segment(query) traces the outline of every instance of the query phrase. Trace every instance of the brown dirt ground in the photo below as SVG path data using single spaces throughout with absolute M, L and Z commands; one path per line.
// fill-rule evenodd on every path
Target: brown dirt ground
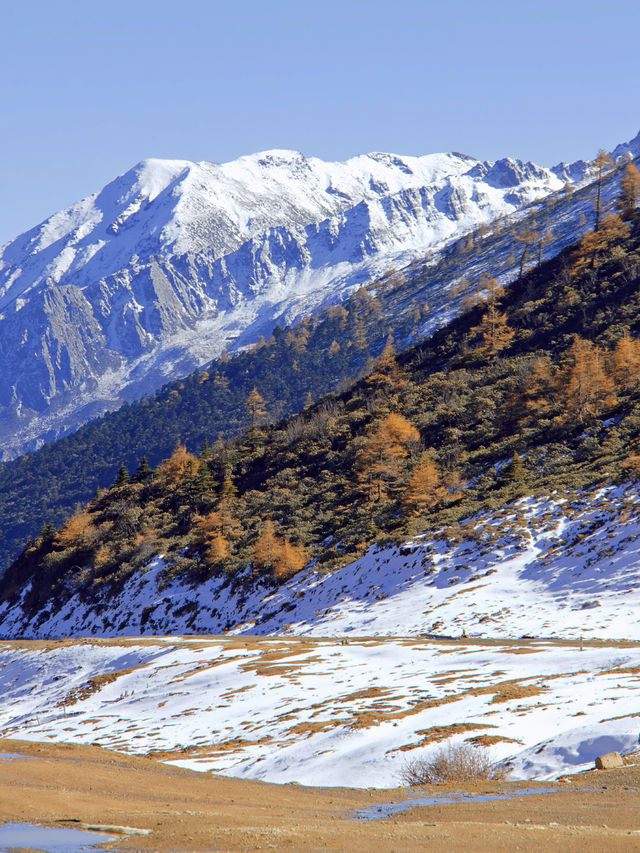
M 164 765 L 150 758 L 129 756 L 96 747 L 0 740 L 0 752 L 21 753 L 32 758 L 0 760 L 0 821 L 31 821 L 49 825 L 112 824 L 151 829 L 150 836 L 120 836 L 109 849 L 128 851 L 242 851 L 272 849 L 288 851 L 344 851 L 350 853 L 377 851 L 428 851 L 454 853 L 499 853 L 503 851 L 556 851 L 564 853 L 613 853 L 640 850 L 640 765 L 577 775 L 557 784 L 560 793 L 533 795 L 513 799 L 415 808 L 383 820 L 349 821 L 353 810 L 377 803 L 402 800 L 412 792 L 398 789 L 386 791 L 275 785 L 192 772 Z M 484 792 L 552 786 L 527 783 L 491 782 L 469 787 L 470 791 Z

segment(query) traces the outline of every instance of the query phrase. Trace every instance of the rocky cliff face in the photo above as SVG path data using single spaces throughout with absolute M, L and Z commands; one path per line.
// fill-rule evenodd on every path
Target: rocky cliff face
M 358 284 L 441 247 L 476 226 L 521 209 L 587 174 L 586 162 L 548 170 L 512 159 L 484 163 L 457 153 L 404 158 L 389 154 L 372 154 L 330 164 L 289 151 L 270 151 L 223 164 L 146 160 L 93 195 L 60 212 L 0 249 L 0 439 L 5 459 L 73 427 L 93 415 L 152 390 L 169 380 L 209 361 L 224 349 L 246 345 L 270 330 L 275 321 L 310 312 L 321 303 L 339 300 Z

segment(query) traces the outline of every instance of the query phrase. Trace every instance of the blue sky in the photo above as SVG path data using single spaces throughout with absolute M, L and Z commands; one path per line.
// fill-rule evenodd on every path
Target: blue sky
M 64 206 L 97 189 L 141 159 L 152 156 L 223 161 L 271 147 L 294 148 L 328 160 L 376 150 L 412 154 L 454 149 L 490 160 L 509 154 L 547 164 L 589 156 L 634 136 L 640 130 L 638 41 L 640 2 L 623 0 L 608 4 L 586 0 L 483 0 L 394 0 L 324 0 L 320 2 L 197 0 L 113 0 L 109 3 L 27 0 L 1 4 L 0 76 L 3 105 L 0 120 L 0 244 Z

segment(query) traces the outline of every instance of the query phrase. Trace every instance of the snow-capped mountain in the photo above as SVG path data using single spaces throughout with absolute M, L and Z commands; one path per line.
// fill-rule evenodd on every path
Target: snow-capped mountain
M 517 160 L 481 161 L 456 153 L 416 157 L 374 153 L 331 164 L 290 151 L 269 151 L 222 164 L 146 159 L 95 194 L 80 201 L 0 249 L 0 352 L 4 368 L 0 381 L 0 430 L 5 458 L 71 428 L 125 399 L 135 398 L 209 361 L 224 349 L 245 345 L 270 329 L 274 321 L 311 312 L 319 303 L 338 300 L 361 282 L 420 257 L 483 223 L 517 211 L 589 173 L 584 161 L 548 169 Z

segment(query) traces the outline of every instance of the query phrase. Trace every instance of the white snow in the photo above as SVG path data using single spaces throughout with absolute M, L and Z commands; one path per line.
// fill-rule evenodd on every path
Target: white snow
M 211 259 L 225 256 L 253 238 L 263 243 L 270 229 L 288 229 L 301 239 L 328 225 L 335 237 L 344 223 L 363 219 L 381 249 L 388 248 L 432 245 L 561 188 L 563 182 L 550 170 L 509 159 L 486 165 L 461 155 L 437 154 L 417 157 L 377 154 L 359 156 L 342 163 L 328 163 L 293 152 L 275 150 L 244 157 L 226 164 L 154 159 L 145 160 L 95 194 L 58 213 L 0 249 L 0 293 L 3 306 L 48 275 L 56 282 L 85 286 L 125 268 L 133 255 L 205 253 Z M 331 257 L 319 255 L 316 246 L 313 266 L 324 266 Z M 506 182 L 490 178 L 495 174 L 507 176 Z M 19 258 L 24 269 L 15 276 Z M 456 211 L 452 198 L 460 200 Z
M 637 697 L 640 650 L 637 646 L 585 648 L 548 642 L 490 644 L 391 639 L 354 639 L 345 644 L 335 640 L 194 638 L 97 646 L 91 643 L 28 649 L 0 643 L 0 736 L 85 743 L 141 754 L 158 753 L 163 760 L 193 769 L 276 782 L 367 787 L 395 786 L 406 759 L 426 756 L 442 742 L 422 743 L 433 735 L 455 742 L 484 735 L 500 739 L 492 748 L 495 759 L 509 761 L 515 778 L 548 778 L 593 766 L 595 756 L 613 747 L 628 752 L 638 741 Z M 78 691 L 102 673 L 115 673 L 113 680 L 83 694 Z M 513 684 L 529 687 L 529 696 L 509 692 Z
M 147 159 L 103 188 L 0 248 L 0 311 L 15 324 L 15 306 L 21 305 L 20 319 L 26 328 L 49 326 L 69 298 L 80 302 L 101 329 L 96 353 L 84 353 L 85 342 L 68 328 L 59 345 L 78 355 L 68 373 L 59 364 L 39 381 L 52 392 L 23 411 L 17 436 L 14 421 L 16 403 L 4 413 L 12 434 L 3 435 L 2 456 L 9 458 L 42 438 L 76 426 L 92 412 L 101 411 L 134 394 L 150 393 L 170 377 L 184 375 L 227 350 L 249 345 L 279 321 L 290 322 L 324 304 L 344 299 L 356 287 L 440 250 L 463 234 L 506 215 L 517 214 L 561 188 L 564 180 L 552 170 L 506 158 L 492 164 L 454 153 L 415 157 L 378 153 L 359 156 L 342 163 L 328 163 L 291 151 L 266 151 L 225 164 Z M 42 363 L 39 334 L 27 343 L 0 318 L 0 343 L 7 346 L 8 377 L 12 388 L 26 361 Z M 432 314 L 425 322 L 425 332 L 439 325 L 450 313 L 439 308 L 440 298 L 434 293 Z M 575 163 L 574 179 L 583 179 L 588 169 Z M 128 304 L 141 305 L 132 324 Z M 40 301 L 54 288 L 60 299 Z M 22 394 L 19 382 L 9 396 Z
M 562 496 L 556 494 L 547 498 L 523 499 L 496 511 L 483 513 L 461 524 L 455 541 L 440 534 L 425 534 L 405 543 L 371 548 L 358 560 L 332 573 L 322 574 L 310 567 L 280 586 L 248 570 L 234 579 L 222 574 L 194 587 L 183 577 L 166 578 L 164 557 L 157 556 L 146 570 L 129 578 L 115 596 L 104 590 L 89 603 L 70 590 L 67 601 L 48 602 L 35 614 L 27 614 L 13 602 L 0 603 L 0 636 L 46 638 L 73 635 L 121 636 L 186 631 L 249 634 L 408 636 L 429 633 L 454 636 L 509 637 L 619 638 L 640 640 L 640 499 L 634 484 Z
M 441 535 L 423 535 L 401 545 L 370 549 L 360 560 L 326 576 L 308 568 L 280 587 L 246 573 L 238 580 L 216 577 L 196 587 L 164 577 L 165 559 L 159 554 L 146 572 L 130 578 L 113 599 L 104 593 L 89 604 L 72 594 L 66 602 L 51 601 L 29 617 L 15 601 L 0 606 L 0 633 L 5 637 L 125 636 L 171 632 L 173 636 L 112 640 L 83 639 L 71 644 L 0 643 L 0 736 L 92 743 L 135 753 L 153 752 L 182 766 L 244 777 L 325 785 L 386 786 L 396 785 L 405 760 L 426 756 L 443 741 L 490 736 L 495 760 L 507 761 L 513 777 L 544 779 L 589 768 L 598 754 L 615 749 L 624 753 L 636 749 L 640 720 L 637 700 L 640 676 L 640 501 L 636 484 L 628 485 L 519 501 L 462 523 L 456 542 Z M 118 674 L 83 697 L 75 691 L 105 671 Z

